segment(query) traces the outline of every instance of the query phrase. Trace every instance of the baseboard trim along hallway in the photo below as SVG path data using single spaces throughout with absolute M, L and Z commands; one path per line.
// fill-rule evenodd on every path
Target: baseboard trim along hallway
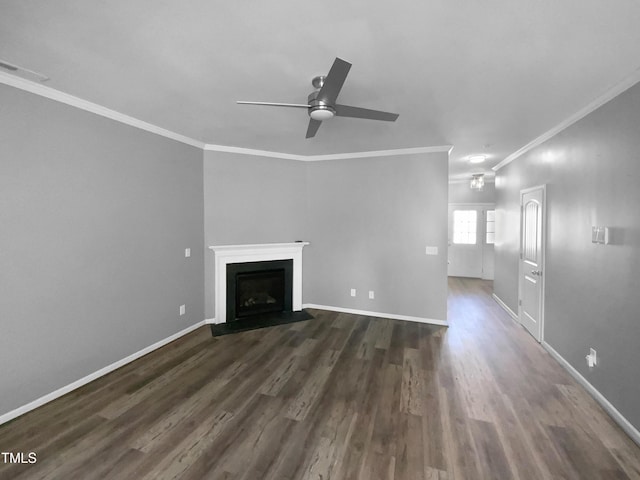
M 601 393 L 583 376 L 561 355 L 550 345 L 546 341 L 542 341 L 542 345 L 553 358 L 564 367 L 567 371 L 602 407 L 612 418 L 629 436 L 634 442 L 640 446 L 640 432 L 607 400 L 605 396 Z
M 62 396 L 87 384 L 127 364 L 132 362 L 153 351 L 164 346 L 206 324 L 206 319 L 163 339 L 128 356 L 86 376 L 72 383 L 60 388 L 29 403 L 6 413 L 0 416 L 0 425 L 1 425 Z
M 493 292 L 492 297 L 512 318 L 517 321 L 518 319 L 518 315 L 514 312 L 494 293 Z

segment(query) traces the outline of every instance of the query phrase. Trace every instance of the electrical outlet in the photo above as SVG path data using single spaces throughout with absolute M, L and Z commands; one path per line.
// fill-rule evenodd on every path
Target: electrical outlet
M 186 248 L 185 251 L 185 257 L 187 258 L 191 256 L 191 250 L 190 248 Z
M 181 305 L 179 308 L 179 315 L 181 316 L 185 315 L 186 311 L 186 305 Z
M 372 290 L 370 291 L 369 292 L 369 299 L 374 299 L 375 297 L 374 291 Z
M 356 289 L 352 288 L 350 291 L 350 295 L 353 297 L 357 296 L 356 295 Z

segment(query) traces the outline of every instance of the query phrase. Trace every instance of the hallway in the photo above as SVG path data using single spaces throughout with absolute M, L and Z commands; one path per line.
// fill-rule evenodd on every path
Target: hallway
M 456 438 L 453 443 L 458 451 L 453 468 L 469 472 L 461 478 L 474 478 L 474 468 L 479 468 L 480 478 L 517 478 L 640 479 L 640 449 L 613 421 L 584 389 L 520 326 L 507 315 L 491 296 L 493 282 L 476 279 L 450 277 L 448 303 L 450 327 L 443 340 L 442 356 L 450 363 L 453 381 L 442 383 L 450 404 L 451 416 L 457 423 L 452 429 Z M 460 446 L 466 443 L 474 452 L 474 462 Z

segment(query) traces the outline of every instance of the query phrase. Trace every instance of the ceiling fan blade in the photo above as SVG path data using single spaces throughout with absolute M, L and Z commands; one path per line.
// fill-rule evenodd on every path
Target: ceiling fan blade
M 376 110 L 374 110 L 357 107 L 342 105 L 335 105 L 336 116 L 357 118 L 387 121 L 394 121 L 400 116 L 398 114 Z
M 306 136 L 306 138 L 309 138 L 314 137 L 323 121 L 314 120 L 311 117 L 310 120 L 307 131 Z
M 240 104 L 254 105 L 273 106 L 292 107 L 305 108 L 309 108 L 310 106 L 311 105 L 303 104 L 282 103 L 266 102 L 262 102 L 242 101 L 238 101 L 235 103 Z
M 348 62 L 347 62 L 337 57 L 336 58 L 331 68 L 324 81 L 323 85 L 318 93 L 317 100 L 332 105 L 334 104 L 346 79 L 348 73 L 352 65 Z

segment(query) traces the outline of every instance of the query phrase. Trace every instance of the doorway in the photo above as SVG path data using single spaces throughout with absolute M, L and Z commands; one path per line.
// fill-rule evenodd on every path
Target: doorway
M 493 280 L 494 276 L 495 209 L 494 204 L 457 204 L 451 203 L 449 207 L 448 218 L 448 276 L 476 278 Z

